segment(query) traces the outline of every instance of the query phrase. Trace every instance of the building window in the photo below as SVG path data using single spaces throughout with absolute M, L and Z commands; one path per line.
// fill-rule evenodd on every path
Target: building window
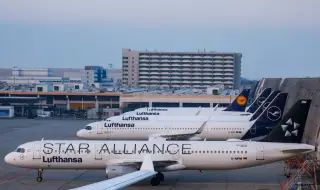
M 128 57 L 123 57 L 123 59 L 128 59 Z
M 43 90 L 43 87 L 37 87 L 37 91 L 40 92 L 44 91 Z
M 79 85 L 75 85 L 75 89 L 79 89 Z
M 59 91 L 59 86 L 54 86 L 54 91 Z

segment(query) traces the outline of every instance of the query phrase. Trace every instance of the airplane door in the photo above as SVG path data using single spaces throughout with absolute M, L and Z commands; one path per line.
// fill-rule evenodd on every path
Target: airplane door
M 33 159 L 41 159 L 41 152 L 40 154 L 41 148 L 41 144 L 37 143 L 34 143 L 33 146 Z
M 103 132 L 103 128 L 104 130 L 103 125 L 99 124 L 98 126 L 97 124 L 97 134 L 102 134 Z
M 102 160 L 102 155 L 103 151 L 101 151 L 101 149 L 103 145 L 104 144 L 95 144 L 95 159 L 98 160 Z
M 264 160 L 264 148 L 262 143 L 257 143 L 256 146 L 256 153 L 257 151 L 256 156 L 256 160 Z

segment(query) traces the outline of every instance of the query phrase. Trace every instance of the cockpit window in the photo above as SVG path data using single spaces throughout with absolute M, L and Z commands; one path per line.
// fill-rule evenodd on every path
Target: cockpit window
M 85 129 L 88 130 L 92 130 L 92 127 L 90 126 L 86 126 Z
M 25 152 L 25 149 L 23 148 L 18 148 L 17 147 L 16 152 L 23 153 Z

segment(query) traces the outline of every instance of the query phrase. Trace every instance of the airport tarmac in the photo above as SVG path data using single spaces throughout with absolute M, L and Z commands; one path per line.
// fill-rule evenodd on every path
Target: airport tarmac
M 160 189 L 170 189 L 174 190 L 183 189 L 192 189 L 239 190 L 243 189 L 250 190 L 276 190 L 280 189 L 280 183 L 286 180 L 283 174 L 283 166 L 282 162 L 272 164 L 239 170 L 221 171 L 204 171 L 201 173 L 198 171 L 181 171 L 165 173 L 165 180 L 160 186 L 156 187 L 151 186 L 148 179 L 126 188 L 127 190 Z M 12 151 L 19 145 L 29 141 L 44 139 L 66 140 L 78 139 L 75 134 L 80 128 L 84 128 L 86 124 L 92 122 L 92 120 L 64 120 L 42 119 L 0 119 L 0 141 L 1 145 L 0 152 L 0 159 L 3 159 L 6 154 Z M 29 170 L 8 165 L 4 161 L 0 161 L 0 189 L 13 190 L 21 189 L 26 190 L 35 190 L 39 189 L 54 190 L 63 190 L 77 187 L 103 180 L 105 179 L 105 172 L 101 170 L 82 170 L 78 171 L 70 170 L 44 170 L 43 177 L 43 182 L 39 183 L 35 181 L 37 173 L 35 169 Z

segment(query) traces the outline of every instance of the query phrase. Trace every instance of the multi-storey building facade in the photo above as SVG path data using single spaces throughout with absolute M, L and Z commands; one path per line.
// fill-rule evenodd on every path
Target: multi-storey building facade
M 122 60 L 122 70 L 123 75 L 122 84 L 126 86 L 153 87 L 182 88 L 204 88 L 207 86 L 212 86 L 218 84 L 222 84 L 227 88 L 232 88 L 237 89 L 240 87 L 241 63 L 242 53 L 212 52 L 148 52 L 136 51 L 129 49 L 123 49 L 122 52 L 123 57 Z

